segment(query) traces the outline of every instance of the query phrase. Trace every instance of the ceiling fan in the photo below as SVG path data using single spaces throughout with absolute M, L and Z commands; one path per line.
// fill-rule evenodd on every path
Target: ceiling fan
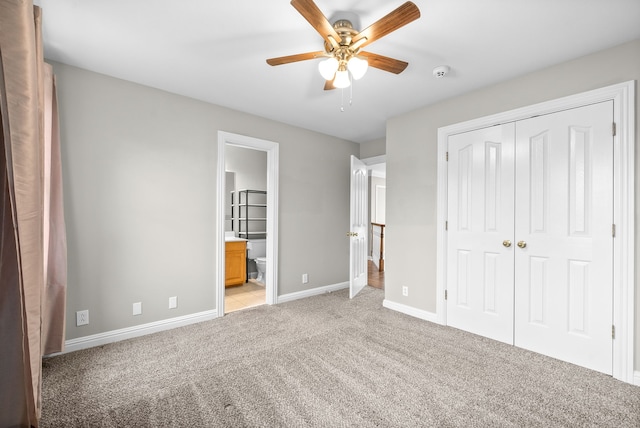
M 351 84 L 351 77 L 356 80 L 362 77 L 369 66 L 393 73 L 399 74 L 408 66 L 407 62 L 360 50 L 365 46 L 404 26 L 420 17 L 420 12 L 417 6 L 412 2 L 408 1 L 362 31 L 354 29 L 352 23 L 346 19 L 339 19 L 332 25 L 317 6 L 313 0 L 292 0 L 291 4 L 315 29 L 324 39 L 324 50 L 267 59 L 268 64 L 274 66 L 318 58 L 327 58 L 318 64 L 320 73 L 326 81 L 324 89 L 345 88 Z

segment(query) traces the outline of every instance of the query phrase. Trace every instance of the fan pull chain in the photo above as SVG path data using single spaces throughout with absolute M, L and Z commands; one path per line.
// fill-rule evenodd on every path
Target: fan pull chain
M 351 107 L 353 104 L 353 88 L 354 80 L 349 75 L 350 79 L 349 92 L 350 90 L 349 97 L 349 106 Z M 345 111 L 344 106 L 344 88 L 341 88 L 341 102 L 340 111 L 343 112 Z

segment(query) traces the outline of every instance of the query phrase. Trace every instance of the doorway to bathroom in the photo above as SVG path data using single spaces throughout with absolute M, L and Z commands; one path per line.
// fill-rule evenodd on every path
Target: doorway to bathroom
M 272 304 L 276 302 L 277 294 L 276 286 L 277 282 L 277 195 L 278 143 L 219 131 L 218 152 L 218 190 L 217 229 L 219 238 L 217 249 L 217 304 L 218 316 L 238 310 L 263 304 Z

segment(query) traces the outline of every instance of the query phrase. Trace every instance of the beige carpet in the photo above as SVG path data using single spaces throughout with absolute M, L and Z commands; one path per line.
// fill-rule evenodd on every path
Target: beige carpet
M 44 361 L 43 427 L 485 427 L 640 427 L 640 389 L 595 372 L 463 332 L 429 323 L 382 308 L 383 291 L 368 287 L 351 302 L 345 290 L 274 306 L 263 306 L 233 313 L 224 318 L 48 359 Z

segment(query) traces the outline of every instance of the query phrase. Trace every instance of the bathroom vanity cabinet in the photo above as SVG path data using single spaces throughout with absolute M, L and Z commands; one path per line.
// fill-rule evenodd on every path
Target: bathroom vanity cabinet
M 225 287 L 245 284 L 246 280 L 246 240 L 238 240 L 236 241 L 226 241 L 225 246 Z

